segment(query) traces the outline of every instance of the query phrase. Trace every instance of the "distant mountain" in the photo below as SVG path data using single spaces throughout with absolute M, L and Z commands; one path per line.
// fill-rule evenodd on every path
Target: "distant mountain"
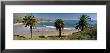
M 14 19 L 13 23 L 15 24 L 16 23 L 22 23 L 23 22 L 23 18 L 25 17 L 14 17 L 13 21 Z M 51 21 L 48 19 L 40 18 L 36 18 L 35 16 L 35 18 L 38 22 L 47 21 Z
M 48 19 L 40 18 L 36 18 L 36 20 L 43 21 L 51 21 Z
M 12 20 L 14 20 L 13 23 L 22 23 L 23 19 L 22 17 L 16 17 Z

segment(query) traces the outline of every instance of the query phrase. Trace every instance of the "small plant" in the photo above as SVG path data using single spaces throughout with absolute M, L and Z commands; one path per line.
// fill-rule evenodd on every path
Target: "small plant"
M 39 36 L 39 38 L 45 38 L 45 36 Z
M 20 36 L 20 38 L 26 38 L 24 36 Z
M 20 35 L 13 35 L 18 37 Z
M 50 37 L 55 37 L 53 36 L 47 36 Z

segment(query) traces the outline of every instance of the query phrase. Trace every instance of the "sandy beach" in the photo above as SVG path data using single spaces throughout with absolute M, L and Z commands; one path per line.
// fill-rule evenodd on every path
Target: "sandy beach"
M 33 29 L 33 34 L 32 32 L 33 36 L 39 36 L 43 35 L 46 36 L 50 36 L 59 35 L 59 31 L 56 30 L 56 28 L 52 28 L 44 27 L 37 27 Z M 24 25 L 20 24 L 19 25 L 15 25 L 13 26 L 14 30 L 13 29 L 14 35 L 30 35 L 31 34 L 30 31 L 29 27 L 24 27 Z M 64 28 L 62 31 L 62 35 L 67 35 L 71 34 L 75 32 L 78 32 L 78 30 L 73 28 L 74 29 L 68 29 Z

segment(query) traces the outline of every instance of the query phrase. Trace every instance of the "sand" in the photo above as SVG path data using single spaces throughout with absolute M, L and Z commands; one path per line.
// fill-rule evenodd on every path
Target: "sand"
M 33 36 L 42 36 L 42 35 L 46 36 L 50 36 L 59 35 L 59 31 L 54 28 L 41 27 L 37 27 L 33 29 L 33 34 L 32 32 Z M 28 30 L 26 27 L 19 25 L 21 26 L 15 25 L 17 26 L 13 26 L 16 28 L 12 31 L 14 31 L 14 35 L 31 35 L 29 27 L 28 26 Z M 78 30 L 76 29 L 63 29 L 62 31 L 62 35 L 69 35 L 73 33 L 78 32 Z M 18 28 L 18 29 L 17 30 L 17 28 Z M 25 28 L 26 28 L 26 29 L 25 30 Z

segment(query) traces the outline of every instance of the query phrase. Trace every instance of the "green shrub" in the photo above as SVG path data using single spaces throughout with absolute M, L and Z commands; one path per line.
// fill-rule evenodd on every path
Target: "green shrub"
M 39 36 L 39 38 L 45 38 L 45 36 Z
M 88 33 L 91 37 L 91 39 L 95 39 L 96 41 L 97 37 L 97 29 L 98 28 L 94 27 L 91 29 L 90 30 Z
M 18 35 L 13 35 L 16 36 L 20 36 Z
M 83 31 L 79 31 L 81 32 L 73 33 L 73 34 L 68 36 L 68 39 L 73 40 L 89 40 L 90 38 L 90 36 Z

